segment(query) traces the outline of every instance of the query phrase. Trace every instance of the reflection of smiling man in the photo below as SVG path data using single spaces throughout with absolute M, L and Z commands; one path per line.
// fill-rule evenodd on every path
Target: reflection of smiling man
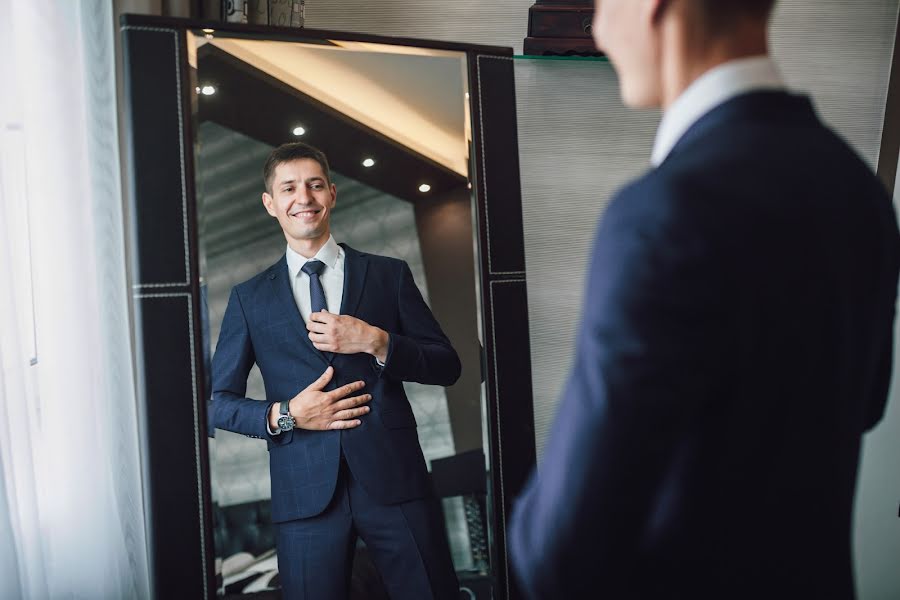
M 363 538 L 392 598 L 456 598 L 458 588 L 442 522 L 429 486 L 427 470 L 417 436 L 415 420 L 401 382 L 407 381 L 447 386 L 458 380 L 461 366 L 457 355 L 419 293 L 407 264 L 400 260 L 365 254 L 334 242 L 328 223 L 336 202 L 336 188 L 330 181 L 327 160 L 321 152 L 305 144 L 287 144 L 273 151 L 265 166 L 264 208 L 280 223 L 287 241 L 286 255 L 270 268 L 232 290 L 213 361 L 212 420 L 216 427 L 268 440 L 272 486 L 272 517 L 276 525 L 280 577 L 286 598 L 346 599 L 356 537 Z M 247 375 L 255 362 L 263 375 L 268 403 L 245 398 Z

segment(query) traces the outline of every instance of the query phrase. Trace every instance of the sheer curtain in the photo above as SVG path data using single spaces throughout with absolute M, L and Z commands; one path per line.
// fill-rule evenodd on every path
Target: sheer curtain
M 5 88 L 0 92 L 0 423 L 0 598 L 145 598 L 150 596 L 132 365 L 116 118 L 113 15 L 110 3 L 99 0 L 64 0 L 33 2 L 0 0 L 0 81 Z

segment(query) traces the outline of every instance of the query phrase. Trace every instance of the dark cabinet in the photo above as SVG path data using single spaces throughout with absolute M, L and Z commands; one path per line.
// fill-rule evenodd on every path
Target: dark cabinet
M 530 55 L 565 56 L 569 55 L 590 56 L 602 55 L 594 46 L 591 36 L 591 27 L 594 11 L 594 0 L 536 0 L 535 4 L 529 8 L 529 20 L 528 35 L 524 43 L 524 53 Z

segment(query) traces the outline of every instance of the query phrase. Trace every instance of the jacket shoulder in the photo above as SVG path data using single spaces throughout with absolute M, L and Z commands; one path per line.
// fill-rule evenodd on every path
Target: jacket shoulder
M 702 178 L 694 177 L 689 171 L 658 168 L 652 170 L 620 189 L 613 197 L 602 219 L 612 224 L 638 226 L 639 229 L 646 230 L 677 220 L 688 219 L 698 212 L 704 212 L 705 205 L 713 204 L 708 190 L 704 190 Z
M 248 279 L 242 282 L 237 284 L 233 287 L 233 291 L 242 296 L 252 294 L 264 285 L 268 285 L 268 281 L 275 278 L 283 264 L 283 258 L 279 261 Z
M 398 272 L 408 264 L 404 260 L 397 258 L 360 251 L 354 249 L 347 245 L 342 243 L 341 245 L 350 259 L 365 259 L 368 263 L 370 268 L 374 268 L 377 270 L 383 270 L 393 272 Z
M 384 269 L 392 271 L 397 271 L 408 265 L 406 261 L 398 258 L 390 257 L 386 256 L 369 254 L 367 256 L 370 262 L 370 266 L 380 269 Z

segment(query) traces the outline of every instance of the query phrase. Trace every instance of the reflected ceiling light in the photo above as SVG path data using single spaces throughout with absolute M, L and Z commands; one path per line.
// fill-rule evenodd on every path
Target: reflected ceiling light
M 306 132 L 305 128 L 301 126 L 296 126 L 292 131 L 293 135 L 297 136 L 301 136 L 305 134 Z
M 375 160 L 371 158 L 367 158 L 362 161 L 362 165 L 367 168 L 374 166 L 375 162 Z
M 210 96 L 216 93 L 216 91 L 217 91 L 215 87 L 211 85 L 205 85 L 200 88 L 200 93 L 204 94 L 202 95 Z
M 428 184 L 423 183 L 419 186 L 418 190 L 422 193 L 426 193 L 430 191 L 432 187 Z
M 201 89 L 198 85 L 196 88 L 195 87 L 197 93 L 200 93 Z
M 467 91 L 465 94 L 465 99 L 467 99 L 467 101 L 470 97 L 470 95 Z

